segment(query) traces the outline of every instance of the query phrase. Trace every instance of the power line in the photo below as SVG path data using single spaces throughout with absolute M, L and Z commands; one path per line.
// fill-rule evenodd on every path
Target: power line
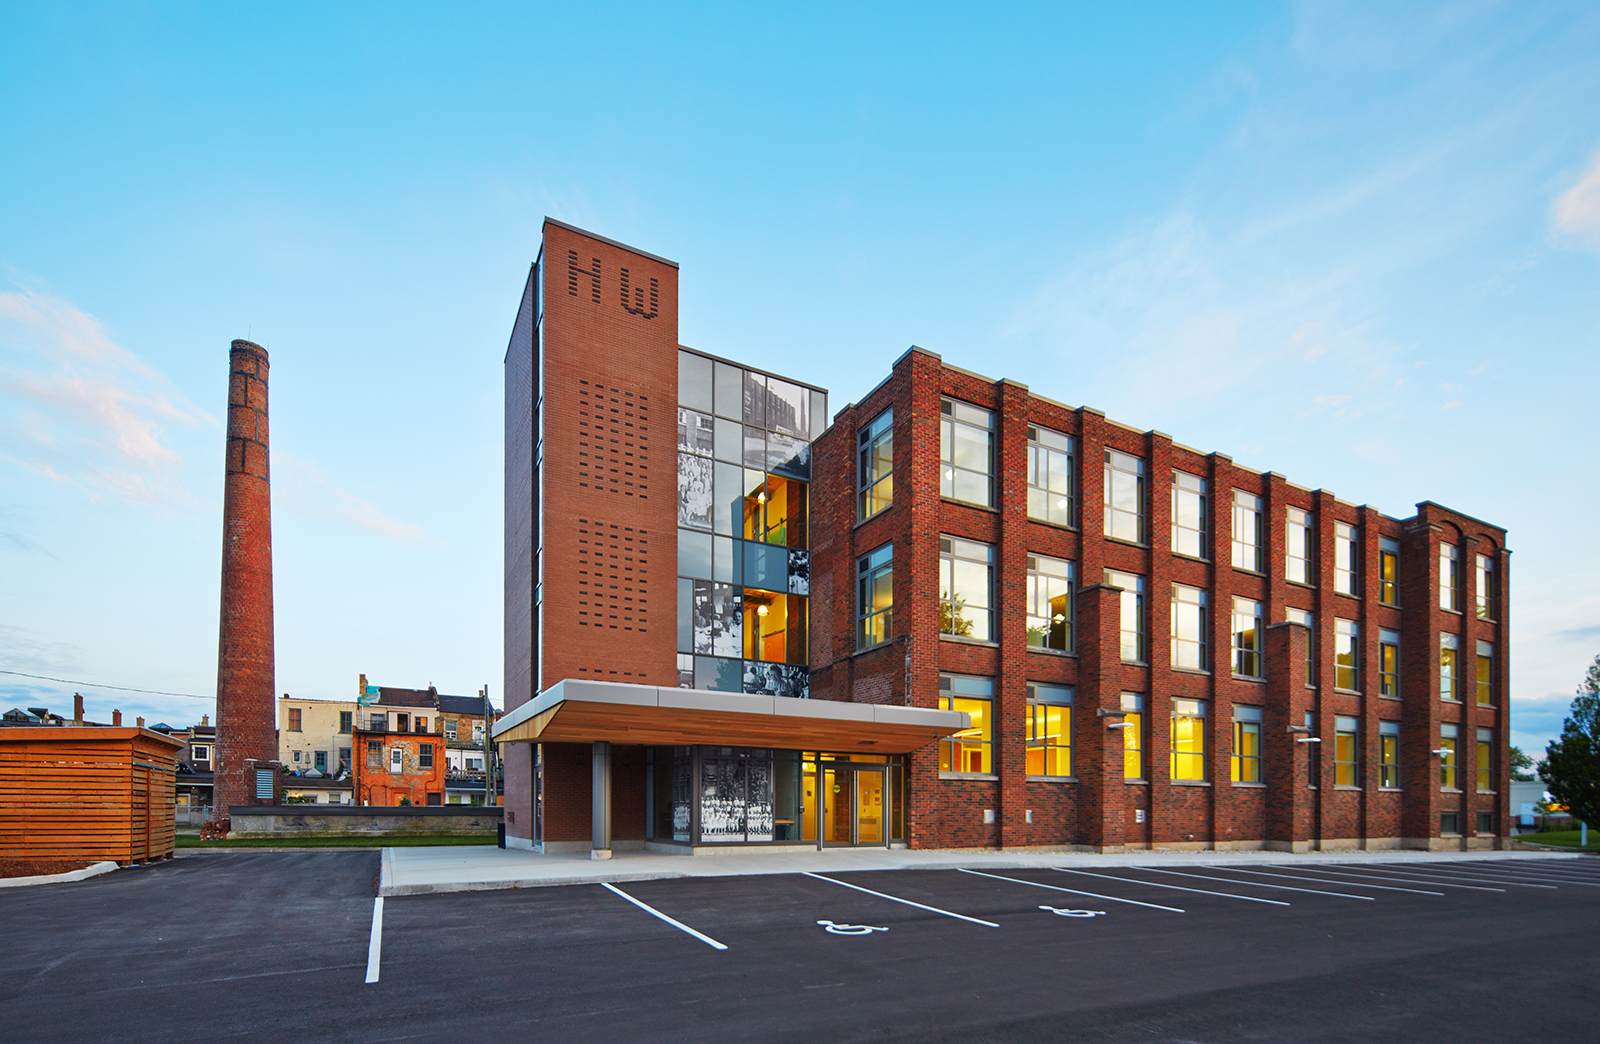
M 0 674 L 11 675 L 80 686 L 91 689 L 105 689 L 207 700 L 212 702 L 216 697 L 123 686 L 94 683 L 58 678 L 8 670 L 0 670 Z

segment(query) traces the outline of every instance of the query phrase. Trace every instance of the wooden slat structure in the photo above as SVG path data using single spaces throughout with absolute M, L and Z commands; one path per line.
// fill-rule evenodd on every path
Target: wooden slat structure
M 177 755 L 184 743 L 148 729 L 87 727 L 0 728 L 0 857 L 79 858 L 135 863 L 171 856 L 175 846 L 174 790 Z
M 497 742 L 579 742 L 606 741 L 622 744 L 675 745 L 709 744 L 887 754 L 905 754 L 969 726 L 965 713 L 930 709 L 810 700 L 568 679 L 503 717 L 492 733 Z

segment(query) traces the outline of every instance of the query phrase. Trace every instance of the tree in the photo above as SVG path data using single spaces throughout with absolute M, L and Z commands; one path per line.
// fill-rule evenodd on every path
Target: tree
M 1511 746 L 1509 754 L 1509 760 L 1512 780 L 1520 782 L 1532 782 L 1536 778 L 1533 772 L 1535 765 L 1534 759 L 1516 746 Z
M 1596 656 L 1577 691 L 1565 719 L 1561 736 L 1548 745 L 1541 772 L 1553 800 L 1566 806 L 1574 818 L 1587 824 L 1600 825 L 1600 656 Z

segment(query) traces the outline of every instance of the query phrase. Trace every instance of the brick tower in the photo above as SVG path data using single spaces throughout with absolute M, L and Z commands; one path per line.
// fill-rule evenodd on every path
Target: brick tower
M 256 767 L 272 769 L 273 801 L 276 796 L 277 743 L 274 701 L 275 688 L 268 418 L 268 354 L 263 348 L 247 340 L 234 340 L 231 345 L 225 477 L 218 673 L 214 817 L 226 819 L 228 806 L 257 802 Z

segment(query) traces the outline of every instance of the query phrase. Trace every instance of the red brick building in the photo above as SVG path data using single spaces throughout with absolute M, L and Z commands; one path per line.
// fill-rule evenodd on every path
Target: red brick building
M 554 850 L 742 844 L 1284 848 L 1489 846 L 1505 833 L 1507 761 L 1507 554 L 1501 529 L 1427 502 L 1402 521 L 1139 431 L 945 364 L 920 348 L 904 354 L 881 385 L 831 418 L 823 389 L 677 345 L 675 264 L 549 220 L 506 356 L 506 715 L 493 732 L 504 748 L 508 843 Z

